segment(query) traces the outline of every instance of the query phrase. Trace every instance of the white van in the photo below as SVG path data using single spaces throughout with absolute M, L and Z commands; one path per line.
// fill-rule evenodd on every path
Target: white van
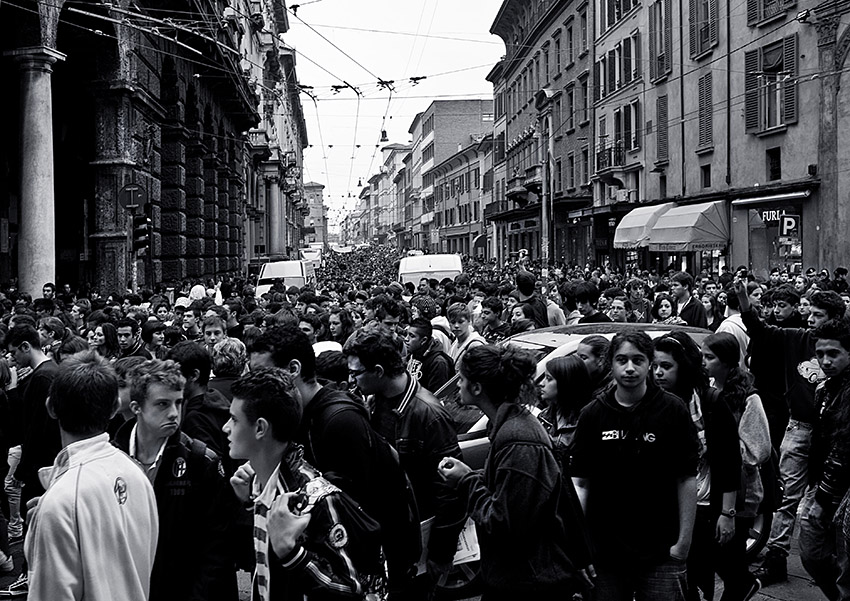
M 315 282 L 315 270 L 312 262 L 305 260 L 294 260 L 292 261 L 276 261 L 263 264 L 260 269 L 255 293 L 255 297 L 259 298 L 265 293 L 269 291 L 276 281 L 282 280 L 286 287 L 295 286 L 301 288 L 308 284 Z
M 402 283 L 411 282 L 417 286 L 421 278 L 437 279 L 439 282 L 445 278 L 453 279 L 462 272 L 462 263 L 459 255 L 451 254 L 424 254 L 416 256 L 410 256 L 402 258 L 399 265 L 398 282 Z
M 308 248 L 303 248 L 299 251 L 301 259 L 311 262 L 315 269 L 321 266 L 322 251 L 322 247 L 310 247 Z

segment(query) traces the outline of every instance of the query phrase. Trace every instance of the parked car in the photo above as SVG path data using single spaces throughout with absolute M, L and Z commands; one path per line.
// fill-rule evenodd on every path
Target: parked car
M 687 326 L 659 324 L 598 323 L 550 327 L 516 334 L 499 344 L 515 346 L 529 351 L 537 358 L 537 366 L 534 377 L 534 386 L 522 401 L 534 411 L 538 410 L 537 386 L 543 379 L 546 363 L 554 358 L 575 353 L 582 339 L 591 335 L 601 335 L 611 340 L 617 332 L 636 330 L 645 331 L 653 340 L 673 331 L 685 331 L 700 347 L 705 337 L 712 333 L 708 330 Z M 454 376 L 435 394 L 453 415 L 459 432 L 458 438 L 465 463 L 474 469 L 482 469 L 489 449 L 489 440 L 487 436 L 487 418 L 478 408 L 461 406 L 459 402 L 458 375 Z M 448 595 L 458 598 L 479 593 L 478 566 L 475 562 L 455 566 L 441 587 Z M 772 514 L 758 516 L 750 533 L 747 548 L 748 559 L 753 560 L 765 545 L 770 533 Z

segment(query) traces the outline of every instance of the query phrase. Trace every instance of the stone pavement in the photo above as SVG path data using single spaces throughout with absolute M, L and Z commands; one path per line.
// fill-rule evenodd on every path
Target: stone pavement
M 799 554 L 795 544 L 789 557 L 788 570 L 789 578 L 787 582 L 773 585 L 763 589 L 753 598 L 757 601 L 825 601 L 825 597 L 810 579 L 800 563 Z M 22 566 L 23 558 L 22 544 L 18 543 L 12 546 L 12 552 L 16 567 L 16 573 L 12 575 L 6 575 L 0 576 L 0 589 L 5 588 L 14 581 Z M 250 601 L 250 576 L 244 572 L 239 572 L 240 601 Z M 722 593 L 722 582 L 718 579 L 714 600 L 719 600 Z M 479 597 L 475 597 L 464 601 L 478 601 Z

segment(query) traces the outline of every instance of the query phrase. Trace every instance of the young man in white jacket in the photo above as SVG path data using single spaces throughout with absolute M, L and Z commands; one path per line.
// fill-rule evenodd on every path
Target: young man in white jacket
M 59 423 L 63 447 L 52 466 L 40 469 L 39 476 L 47 492 L 40 497 L 37 507 L 30 510 L 31 522 L 24 549 L 29 565 L 29 598 L 34 600 L 113 601 L 119 599 L 147 599 L 158 534 L 158 513 L 152 486 L 140 468 L 124 453 L 110 444 L 106 428 L 118 405 L 118 379 L 109 364 L 91 350 L 65 359 L 52 385 L 47 410 Z

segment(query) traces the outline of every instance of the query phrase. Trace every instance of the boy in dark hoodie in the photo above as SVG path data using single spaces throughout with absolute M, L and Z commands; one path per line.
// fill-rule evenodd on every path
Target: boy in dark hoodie
M 630 331 L 615 335 L 609 350 L 615 387 L 606 394 L 593 401 L 582 410 L 577 426 L 571 474 L 586 516 L 597 553 L 595 594 L 601 599 L 628 598 L 646 598 L 682 601 L 686 583 L 686 561 L 690 547 L 696 511 L 696 476 L 699 446 L 696 430 L 684 401 L 657 387 L 648 376 L 653 355 L 653 343 L 644 332 Z

